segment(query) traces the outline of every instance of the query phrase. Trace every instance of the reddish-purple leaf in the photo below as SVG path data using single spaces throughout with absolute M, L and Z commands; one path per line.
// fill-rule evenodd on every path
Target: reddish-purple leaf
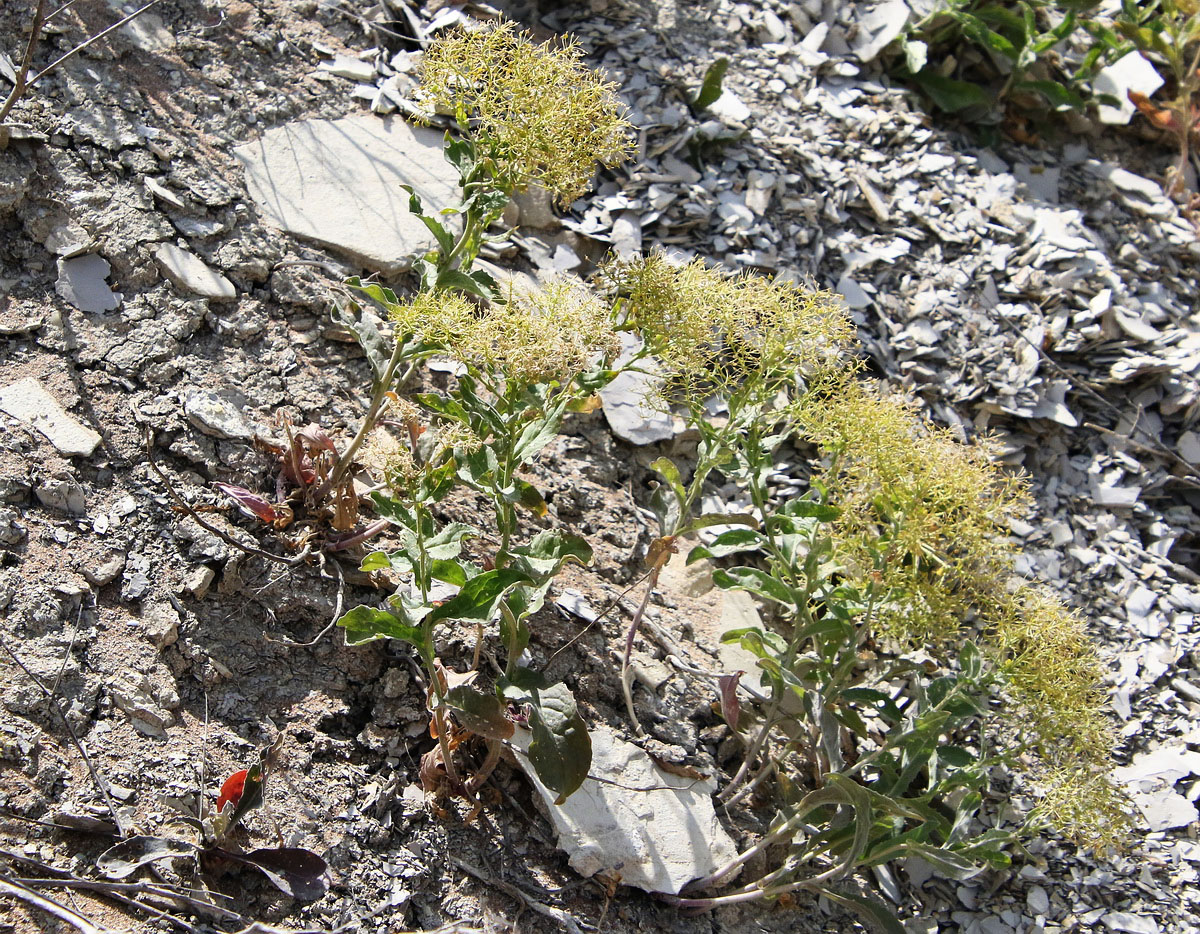
M 315 423 L 311 423 L 297 432 L 295 437 L 303 442 L 312 450 L 325 450 L 336 455 L 337 451 L 333 441 L 324 430 Z
M 718 678 L 718 683 L 722 716 L 730 727 L 736 731 L 740 715 L 740 703 L 737 696 L 737 690 L 741 676 L 745 673 L 742 669 L 732 674 L 723 675 Z
M 266 523 L 271 523 L 280 517 L 280 513 L 269 500 L 244 488 L 229 484 L 218 482 L 214 485 L 233 500 L 244 514 L 257 518 Z

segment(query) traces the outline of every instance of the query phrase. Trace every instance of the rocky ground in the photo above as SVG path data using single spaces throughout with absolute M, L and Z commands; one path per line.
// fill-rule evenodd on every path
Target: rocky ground
M 393 276 L 412 244 L 395 238 L 395 179 L 442 185 L 426 142 L 403 126 L 418 36 L 491 11 L 487 6 L 296 0 L 166 0 L 131 26 L 92 46 L 34 89 L 9 118 L 20 125 L 0 159 L 0 385 L 0 838 L 6 872 L 36 876 L 38 863 L 93 879 L 105 820 L 156 833 L 172 818 L 168 799 L 189 799 L 277 743 L 268 817 L 251 817 L 252 835 L 317 850 L 330 864 L 330 894 L 303 905 L 240 873 L 216 882 L 222 909 L 178 924 L 233 930 L 253 921 L 296 929 L 630 930 L 853 930 L 856 922 L 826 904 L 736 908 L 686 917 L 639 890 L 575 873 L 521 771 L 503 763 L 488 808 L 473 822 L 428 810 L 416 774 L 429 742 L 419 672 L 402 646 L 380 643 L 349 650 L 328 626 L 340 606 L 378 598 L 330 561 L 284 565 L 234 547 L 177 506 L 177 493 L 208 523 L 242 544 L 282 554 L 282 542 L 230 508 L 214 481 L 268 490 L 275 465 L 251 440 L 279 433 L 279 414 L 344 435 L 361 415 L 370 383 L 366 361 L 328 315 L 332 284 L 364 271 Z M 1190 931 L 1200 926 L 1196 800 L 1200 797 L 1200 642 L 1196 628 L 1200 365 L 1196 225 L 1158 186 L 1172 152 L 1131 130 L 1076 124 L 1068 136 L 982 148 L 968 130 L 946 123 L 872 65 L 893 4 L 592 1 L 503 7 L 540 33 L 571 32 L 620 88 L 638 132 L 638 155 L 560 219 L 534 197 L 518 206 L 519 234 L 491 261 L 519 272 L 582 271 L 600 254 L 656 247 L 831 287 L 847 298 L 875 374 L 912 391 L 934 418 L 970 438 L 986 428 L 1002 438 L 1007 461 L 1031 475 L 1037 507 L 1010 531 L 1023 544 L 1022 571 L 1053 586 L 1085 613 L 1109 669 L 1120 772 L 1137 812 L 1132 850 L 1104 860 L 1045 835 L 1011 869 L 955 885 L 914 864 L 869 881 L 919 932 Z M 582 531 L 598 552 L 594 571 L 575 570 L 535 631 L 534 657 L 571 684 L 590 724 L 628 740 L 614 659 L 633 603 L 585 631 L 584 624 L 640 575 L 650 460 L 689 449 L 669 419 L 647 419 L 618 391 L 601 412 L 573 420 L 535 470 L 554 519 Z M 719 767 L 722 729 L 706 689 L 666 663 L 669 654 L 711 664 L 719 630 L 744 614 L 680 572 L 667 576 L 637 657 L 646 751 L 675 766 Z M 82 0 L 52 21 L 41 62 L 115 20 L 114 4 Z M 154 917 L 80 890 L 54 896 L 105 930 L 156 928 Z M 710 62 L 729 57 L 725 96 L 699 121 L 685 105 Z M 4 931 L 63 929 L 44 910 L 1 894 Z M 13 60 L 32 3 L 0 8 L 0 37 Z M 438 646 L 447 661 L 470 659 L 472 632 Z M 289 175 L 277 160 L 281 147 L 311 160 Z

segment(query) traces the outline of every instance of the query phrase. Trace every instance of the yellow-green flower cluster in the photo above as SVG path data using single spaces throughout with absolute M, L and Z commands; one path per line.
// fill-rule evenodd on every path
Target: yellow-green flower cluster
M 1071 613 L 1054 597 L 1034 587 L 1022 587 L 1008 600 L 1001 603 L 987 622 L 989 645 L 1015 709 L 1020 732 L 1029 738 L 1040 762 L 1033 775 L 1044 792 L 1037 812 L 1051 823 L 1067 831 L 1079 842 L 1102 849 L 1119 846 L 1130 824 L 1124 798 L 1111 779 L 1112 730 L 1103 712 L 1102 669 L 1081 619 Z
M 458 294 L 444 291 L 419 293 L 410 304 L 392 309 L 397 333 L 412 334 L 494 381 L 528 384 L 568 382 L 603 358 L 614 356 L 619 347 L 608 307 L 584 283 L 560 278 L 526 291 L 511 290 L 507 299 L 481 310 Z
M 555 46 L 550 43 L 538 44 L 506 22 L 490 28 L 473 30 L 458 29 L 429 47 L 422 64 L 421 89 L 424 102 L 435 109 L 453 113 L 461 127 L 470 127 L 492 163 L 494 174 L 505 185 L 519 191 L 536 181 L 552 193 L 560 204 L 570 203 L 588 190 L 597 162 L 609 167 L 623 160 L 629 151 L 629 126 L 622 116 L 615 88 L 582 62 L 582 52 L 573 41 Z
M 843 372 L 854 369 L 844 355 L 854 342 L 854 330 L 838 300 L 831 294 L 757 276 L 729 276 L 699 260 L 677 267 L 661 254 L 654 253 L 642 258 L 609 264 L 603 275 L 626 303 L 625 325 L 639 334 L 662 365 L 665 397 L 690 399 L 729 394 L 748 387 L 770 395 L 802 376 L 813 380 L 829 368 Z
M 883 633 L 904 645 L 921 645 L 936 653 L 949 653 L 965 627 L 980 630 L 1009 704 L 1008 724 L 1039 757 L 1034 775 L 1048 790 L 1038 812 L 1082 843 L 1105 848 L 1118 842 L 1127 823 L 1120 794 L 1111 781 L 1111 731 L 1102 710 L 1101 666 L 1081 621 L 1046 593 L 1024 585 L 1013 586 L 1012 547 L 1005 538 L 1006 520 L 1026 506 L 1025 486 L 995 465 L 986 444 L 970 446 L 958 442 L 951 432 L 924 424 L 911 405 L 860 381 L 846 381 L 827 393 L 810 393 L 799 402 L 797 423 L 802 433 L 826 453 L 829 465 L 818 479 L 842 511 L 833 534 L 837 558 L 848 576 L 874 581 L 884 598 L 873 622 Z
M 831 467 L 822 478 L 842 512 L 837 533 L 842 560 L 861 574 L 879 574 L 884 588 L 899 595 L 881 609 L 878 621 L 888 634 L 905 642 L 938 645 L 953 637 L 982 595 L 1000 593 L 1011 570 L 1011 556 L 1001 528 L 1007 517 L 1024 505 L 1023 485 L 1000 472 L 990 459 L 987 445 L 964 446 L 948 431 L 925 424 L 909 404 L 860 381 L 847 381 L 829 393 L 813 393 L 801 400 L 798 423 L 805 436 L 831 455 Z

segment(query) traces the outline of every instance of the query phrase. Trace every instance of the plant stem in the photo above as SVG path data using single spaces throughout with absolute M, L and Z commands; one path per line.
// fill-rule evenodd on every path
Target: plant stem
M 764 721 L 758 732 L 748 747 L 738 771 L 717 799 L 721 803 L 728 802 L 749 773 L 775 723 L 775 719 L 782 704 L 783 692 L 788 689 L 777 685 L 774 689 L 770 708 L 764 715 Z
M 19 69 L 15 77 L 15 85 L 0 110 L 0 122 L 4 119 L 23 95 L 26 89 L 36 81 L 28 81 L 28 73 L 32 64 L 33 54 L 40 36 L 45 17 L 46 0 L 37 0 L 29 38 Z
M 651 595 L 657 584 L 661 568 L 655 567 L 650 574 L 642 600 L 628 628 L 622 660 L 621 675 L 621 682 L 628 715 L 637 735 L 644 735 L 644 731 L 635 713 L 633 703 L 631 657 L 634 643 L 638 629 Z
M 397 340 L 383 375 L 380 379 L 368 410 L 365 414 L 361 426 L 350 444 L 342 454 L 328 480 L 315 495 L 318 500 L 341 483 L 351 466 L 358 451 L 375 426 L 386 399 L 387 393 L 395 381 L 396 371 L 404 358 L 405 343 Z M 398 382 L 405 383 L 415 371 L 417 361 L 413 361 Z

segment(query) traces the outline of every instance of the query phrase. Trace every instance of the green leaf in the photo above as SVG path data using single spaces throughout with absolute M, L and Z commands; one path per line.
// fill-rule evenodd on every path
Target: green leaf
M 965 768 L 978 763 L 977 757 L 969 751 L 960 746 L 948 745 L 937 746 L 936 753 L 938 759 L 956 768 Z
M 1084 101 L 1079 94 L 1067 87 L 1057 82 L 1048 80 L 1024 80 L 1014 84 L 1014 90 L 1030 90 L 1041 94 L 1051 105 L 1060 110 L 1065 109 L 1080 110 L 1084 109 Z
M 484 227 L 488 226 L 492 222 L 501 216 L 507 207 L 511 197 L 507 191 L 489 188 L 482 188 L 470 200 L 472 205 L 477 209 Z
M 454 249 L 454 238 L 439 221 L 426 215 L 417 215 L 417 219 L 421 221 L 434 236 L 443 257 L 447 255 Z
M 689 552 L 685 563 L 690 564 L 705 558 L 719 558 L 732 554 L 762 547 L 766 540 L 763 534 L 751 528 L 738 528 L 722 532 L 709 545 L 698 545 Z
M 530 701 L 529 723 L 533 735 L 527 754 L 540 781 L 558 796 L 554 803 L 560 805 L 579 788 L 587 777 L 592 755 L 591 742 L 584 722 L 578 713 L 572 693 L 561 683 L 551 687 L 535 691 Z
M 903 720 L 903 715 L 892 698 L 885 693 L 875 689 L 860 687 L 844 689 L 840 694 L 841 698 L 846 701 L 869 704 L 878 707 L 878 712 L 889 722 L 895 724 Z
M 430 563 L 430 578 L 462 588 L 473 575 L 468 574 L 467 569 L 458 561 L 450 559 L 433 559 Z
M 753 528 L 758 528 L 758 521 L 753 515 L 741 513 L 710 513 L 701 515 L 689 520 L 686 527 L 688 531 L 723 525 L 741 525 Z
M 507 652 L 510 664 L 521 655 L 531 639 L 531 632 L 525 620 L 530 615 L 540 609 L 544 602 L 544 596 L 551 582 L 547 581 L 538 587 L 518 586 L 511 591 L 499 619 L 499 628 L 501 640 Z
M 591 565 L 594 556 L 591 546 L 580 536 L 558 530 L 543 530 L 536 534 L 527 545 L 514 550 L 514 554 L 531 573 L 540 576 L 552 576 L 557 574 L 564 564 L 572 562 L 585 566 Z
M 920 843 L 910 842 L 903 845 L 907 855 L 916 856 L 924 860 L 943 876 L 956 881 L 964 881 L 972 878 L 982 872 L 985 867 L 969 856 L 952 850 Z
M 369 315 L 355 302 L 335 296 L 331 316 L 336 323 L 350 332 L 362 349 L 371 368 L 374 380 L 377 384 L 385 374 L 391 354 L 391 345 L 379 326 L 379 319 Z M 367 292 L 368 288 L 359 288 L 360 291 Z
M 377 550 L 370 553 L 363 558 L 360 564 L 360 570 L 364 572 L 369 572 L 379 570 L 390 570 L 393 566 L 392 560 L 387 552 Z
M 261 755 L 259 761 L 255 762 L 247 771 L 242 792 L 238 799 L 236 804 L 229 817 L 223 836 L 239 825 L 250 811 L 262 805 L 264 798 L 265 775 Z
M 424 215 L 422 202 L 412 186 L 401 182 L 400 187 L 409 194 L 409 212 L 419 217 Z
M 440 271 L 433 286 L 434 290 L 441 291 L 454 289 L 475 295 L 481 299 L 488 300 L 492 297 L 489 291 L 484 288 L 480 283 L 467 274 L 459 270 L 446 268 Z
M 1018 50 L 1010 40 L 991 29 L 981 20 L 974 16 L 967 15 L 959 18 L 964 33 L 978 44 L 991 50 L 1014 64 L 1018 58 Z
M 470 174 L 476 163 L 475 143 L 468 138 L 458 139 L 453 139 L 447 130 L 444 138 L 443 149 L 445 159 L 457 170 L 460 176 L 464 178 Z
M 424 544 L 425 550 L 429 557 L 435 559 L 451 559 L 456 557 L 461 553 L 463 541 L 468 537 L 476 535 L 476 531 L 470 526 L 457 522 L 451 522 L 434 535 L 426 540 Z
M 682 517 L 680 500 L 668 486 L 660 485 L 652 491 L 649 502 L 650 508 L 658 522 L 661 535 L 667 536 L 676 534 Z
M 384 638 L 393 638 L 403 640 L 417 647 L 423 654 L 430 649 L 424 633 L 419 625 L 404 620 L 389 611 L 360 605 L 343 614 L 337 621 L 337 625 L 345 629 L 345 637 L 348 645 L 357 645 Z
M 104 851 L 96 860 L 97 867 L 110 879 L 126 878 L 141 867 L 158 860 L 170 858 L 196 856 L 199 852 L 199 847 L 185 840 L 144 835 L 128 837 Z
M 707 69 L 700 88 L 692 102 L 695 109 L 699 111 L 707 110 L 723 93 L 722 83 L 730 63 L 728 58 L 722 57 L 713 62 Z
M 544 517 L 548 512 L 548 506 L 544 498 L 538 489 L 526 480 L 519 478 L 514 478 L 510 492 L 506 491 L 504 497 L 507 501 L 515 503 L 526 509 L 539 518 Z
M 507 715 L 504 707 L 495 693 L 485 693 L 469 685 L 459 685 L 446 692 L 446 702 L 464 728 L 487 739 L 506 740 L 513 735 L 514 725 Z
M 530 577 L 523 571 L 513 568 L 502 568 L 484 572 L 468 581 L 456 596 L 433 609 L 425 621 L 427 626 L 446 619 L 489 621 L 495 613 L 506 592 L 516 584 L 530 582 Z
M 983 659 L 977 646 L 972 641 L 964 641 L 960 644 L 958 660 L 963 674 L 967 679 L 974 681 L 979 679 L 983 672 Z
M 991 108 L 992 100 L 981 87 L 972 83 L 948 78 L 931 71 L 925 71 L 914 76 L 914 80 L 938 107 L 946 112 L 953 113 L 973 108 L 985 111 Z
M 376 491 L 370 494 L 376 514 L 402 529 L 415 533 L 417 525 L 416 514 L 406 503 L 397 498 L 388 496 L 381 492 Z
M 929 683 L 927 690 L 930 704 L 933 706 L 937 706 L 954 690 L 958 687 L 958 679 L 952 676 L 944 676 L 935 679 Z
M 465 376 L 459 378 L 458 393 L 464 407 L 471 413 L 473 418 L 478 418 L 489 427 L 498 435 L 505 435 L 508 430 L 508 418 L 500 414 L 495 407 L 476 394 L 474 380 Z M 483 437 L 485 433 L 476 428 L 476 433 Z M 491 451 L 490 447 L 486 446 L 482 450 Z M 493 453 L 490 460 L 495 461 L 495 454 Z
M 516 466 L 524 464 L 538 453 L 552 440 L 557 436 L 564 407 L 560 404 L 555 410 L 540 418 L 536 418 L 524 427 L 513 448 L 513 456 Z
M 497 689 L 503 698 L 516 702 L 523 702 L 531 698 L 535 692 L 550 688 L 550 683 L 544 674 L 524 666 L 516 666 L 511 675 L 501 676 L 497 681 Z
M 797 601 L 788 587 L 762 570 L 757 568 L 743 566 L 729 569 L 717 569 L 713 575 L 714 584 L 722 589 L 731 590 L 745 590 L 767 600 L 771 600 L 789 607 L 796 607 Z
M 493 300 L 499 293 L 500 287 L 496 280 L 490 274 L 483 270 L 474 270 L 469 273 L 470 277 L 477 282 L 479 286 L 486 294 L 487 300 Z
M 764 630 L 758 627 L 745 627 L 728 630 L 722 634 L 721 643 L 737 643 L 760 658 L 764 658 L 783 655 L 787 650 L 787 642 L 779 634 Z
M 650 467 L 662 476 L 681 505 L 686 501 L 686 492 L 682 483 L 681 475 L 676 465 L 669 458 L 661 457 L 651 463 Z
M 789 500 L 780 510 L 781 514 L 798 518 L 814 519 L 819 522 L 826 523 L 834 521 L 840 517 L 842 511 L 836 507 L 804 498 Z
M 844 893 L 823 886 L 816 889 L 830 900 L 857 913 L 863 920 L 884 934 L 907 934 L 906 930 L 893 910 L 878 900 L 851 893 Z
M 216 851 L 217 856 L 257 868 L 281 891 L 291 897 L 305 901 L 315 901 L 327 893 L 329 887 L 327 863 L 320 856 L 305 848 L 293 847 L 258 848 L 248 853 L 235 853 L 222 849 Z

